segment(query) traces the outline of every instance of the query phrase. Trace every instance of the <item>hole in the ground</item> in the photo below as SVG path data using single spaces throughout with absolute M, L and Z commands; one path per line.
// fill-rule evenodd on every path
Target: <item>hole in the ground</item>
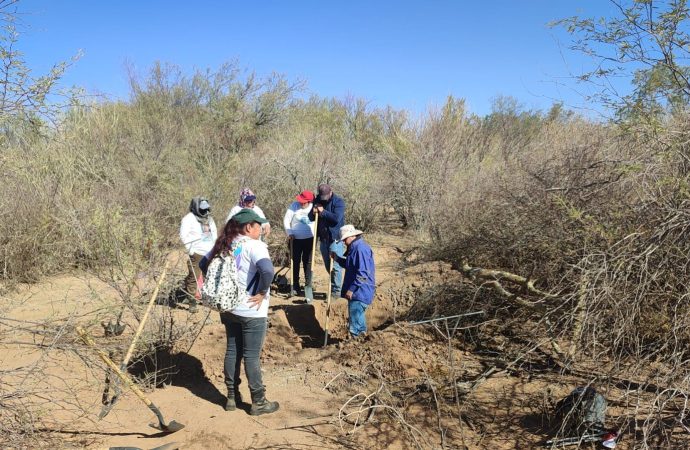
M 323 347 L 325 332 L 315 315 L 315 310 L 313 305 L 307 304 L 295 304 L 293 305 L 280 305 L 275 308 L 280 309 L 284 311 L 288 322 L 293 331 L 299 336 L 303 348 L 318 348 Z M 328 341 L 329 345 L 340 342 L 342 340 L 329 336 Z

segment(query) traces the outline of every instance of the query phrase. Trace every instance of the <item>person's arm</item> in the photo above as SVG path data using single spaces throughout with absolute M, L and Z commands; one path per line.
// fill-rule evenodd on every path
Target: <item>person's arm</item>
M 283 223 L 285 231 L 288 236 L 292 236 L 293 232 L 292 231 L 292 222 L 295 212 L 292 208 L 292 204 L 287 210 L 285 214 L 283 219 Z
M 259 279 L 255 293 L 261 293 L 264 295 L 268 292 L 274 276 L 275 270 L 271 261 L 269 258 L 263 258 L 256 263 L 257 269 L 257 273 L 259 273 Z
M 271 230 L 271 226 L 269 222 L 265 222 L 267 223 L 261 224 L 262 230 L 264 235 L 267 236 L 270 234 Z M 255 205 L 253 209 L 260 218 L 266 219 L 265 213 L 262 210 L 259 206 Z
M 266 236 L 270 235 L 271 231 L 271 227 L 269 222 L 267 222 L 261 225 L 264 236 Z
M 272 264 L 269 258 L 264 258 L 256 262 L 257 270 L 257 274 L 259 277 L 258 283 L 253 295 L 246 300 L 249 308 L 255 307 L 259 309 L 263 300 L 264 300 L 272 282 L 275 272 Z
M 269 256 L 267 247 L 262 242 L 261 245 L 254 248 L 250 253 L 250 260 L 256 265 L 257 273 L 259 277 L 256 288 L 252 290 L 254 293 L 247 301 L 249 308 L 255 307 L 259 309 L 263 300 L 264 300 L 272 282 L 275 272 L 275 270 Z
M 215 240 L 216 241 L 218 236 L 217 231 L 217 227 L 213 218 L 210 218 L 209 223 L 210 221 L 210 228 L 212 240 L 213 240 L 215 244 Z
M 185 216 L 182 220 L 180 228 L 180 238 L 182 242 L 185 247 L 188 254 L 190 254 L 192 247 L 193 243 L 200 239 L 195 235 L 193 224 L 190 223 L 190 221 L 186 220 L 187 216 Z
M 309 220 L 312 222 L 316 221 L 315 220 L 316 214 L 316 206 L 320 205 L 320 203 L 315 200 L 310 211 L 308 215 Z
M 204 256 L 202 258 L 199 263 L 199 267 L 204 277 L 206 277 L 207 270 L 211 260 L 210 261 L 210 257 L 211 251 Z
M 355 272 L 353 283 L 350 288 L 350 292 L 354 292 L 361 287 L 368 281 L 373 270 L 373 254 L 365 248 L 363 249 L 357 249 L 352 256 L 353 256 L 354 264 L 346 270 L 354 270 Z
M 333 211 L 328 211 L 324 209 L 321 214 L 320 220 L 324 220 L 326 224 L 330 227 L 334 226 L 341 222 L 344 217 L 345 209 L 345 205 L 344 200 L 334 197 L 332 201 L 333 203 Z
M 347 264 L 347 258 L 338 256 L 335 252 L 331 252 L 330 254 L 334 261 L 338 263 L 338 265 L 339 265 L 347 270 L 348 269 Z

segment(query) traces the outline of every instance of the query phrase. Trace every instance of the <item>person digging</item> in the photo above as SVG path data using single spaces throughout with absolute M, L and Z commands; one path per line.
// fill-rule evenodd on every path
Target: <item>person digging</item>
M 363 232 L 357 229 L 352 225 L 344 225 L 340 230 L 340 242 L 344 243 L 347 249 L 343 258 L 333 252 L 329 255 L 346 270 L 340 296 L 347 299 L 349 316 L 348 320 L 350 336 L 355 337 L 366 334 L 367 329 L 365 311 L 372 302 L 375 294 L 375 264 L 371 247 L 363 238 Z
M 343 243 L 337 240 L 339 230 L 345 224 L 344 219 L 346 205 L 344 199 L 334 194 L 330 185 L 326 184 L 322 184 L 318 186 L 318 195 L 314 200 L 314 205 L 309 214 L 309 220 L 317 223 L 316 231 L 319 242 L 319 247 L 324 263 L 326 270 L 330 275 L 330 287 L 332 295 L 340 295 L 341 290 L 342 272 L 342 266 L 336 261 L 331 269 L 329 254 L 334 251 L 339 257 L 343 257 Z
M 302 263 L 305 279 L 305 299 L 308 304 L 313 300 L 312 281 L 312 259 L 314 240 L 314 222 L 308 218 L 312 210 L 315 196 L 311 191 L 305 190 L 299 194 L 287 209 L 283 219 L 284 227 L 288 240 L 291 262 L 291 277 L 292 283 L 290 297 L 300 294 L 299 276 L 300 272 L 300 262 Z

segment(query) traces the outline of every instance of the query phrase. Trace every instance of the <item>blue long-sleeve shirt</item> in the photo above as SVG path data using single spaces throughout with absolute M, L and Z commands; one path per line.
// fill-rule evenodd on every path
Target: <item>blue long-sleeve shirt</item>
M 349 245 L 346 258 L 341 257 L 337 257 L 337 262 L 345 268 L 345 275 L 342 287 L 341 296 L 342 298 L 347 291 L 352 291 L 352 296 L 351 300 L 359 301 L 368 305 L 372 303 L 375 291 L 375 264 L 371 247 L 360 236 Z
M 314 204 L 323 206 L 323 210 L 319 215 L 319 219 L 317 233 L 319 240 L 330 243 L 339 239 L 340 228 L 344 225 L 345 205 L 345 201 L 337 195 L 333 194 L 330 200 L 325 202 L 316 197 Z M 310 221 L 314 221 L 316 216 L 313 208 L 308 217 Z

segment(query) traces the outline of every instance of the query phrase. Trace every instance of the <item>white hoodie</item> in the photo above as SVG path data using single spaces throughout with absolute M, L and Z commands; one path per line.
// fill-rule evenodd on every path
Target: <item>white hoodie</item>
M 182 218 L 180 230 L 180 239 L 185 246 L 189 255 L 197 254 L 202 256 L 210 252 L 217 238 L 217 229 L 213 219 L 209 218 L 208 226 L 205 229 L 192 212 L 190 212 Z
M 288 236 L 294 236 L 295 239 L 306 239 L 313 238 L 314 234 L 314 222 L 309 220 L 308 216 L 313 207 L 312 203 L 307 204 L 303 209 L 298 201 L 294 201 L 288 208 L 284 216 L 283 226 Z

